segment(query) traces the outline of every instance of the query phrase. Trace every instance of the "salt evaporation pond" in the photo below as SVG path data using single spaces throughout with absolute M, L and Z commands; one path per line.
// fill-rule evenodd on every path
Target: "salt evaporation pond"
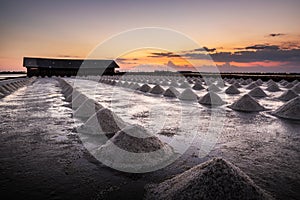
M 276 92 L 266 92 L 267 84 L 263 84 L 261 87 L 269 96 L 256 100 L 268 110 L 262 112 L 246 113 L 234 111 L 227 107 L 241 97 L 251 91 L 245 87 L 239 88 L 241 94 L 231 95 L 220 95 L 227 103 L 216 109 L 222 109 L 226 116 L 223 120 L 224 124 L 223 130 L 218 136 L 218 142 L 208 157 L 221 156 L 239 167 L 254 180 L 261 187 L 274 194 L 277 198 L 292 197 L 299 197 L 297 189 L 300 185 L 300 174 L 298 170 L 300 167 L 299 152 L 300 138 L 299 134 L 300 126 L 300 122 L 279 119 L 273 116 L 270 111 L 275 110 L 285 103 L 277 99 L 285 90 Z M 160 139 L 167 142 L 171 139 L 177 140 L 178 144 L 187 135 L 194 130 L 199 130 L 199 134 L 195 138 L 191 146 L 181 159 L 162 171 L 173 169 L 179 162 L 183 163 L 187 166 L 192 166 L 204 160 L 197 158 L 198 152 L 203 140 L 207 137 L 206 133 L 210 124 L 212 109 L 195 102 L 189 102 L 188 106 L 195 108 L 195 112 L 192 116 L 198 124 L 193 124 L 189 129 L 182 130 L 178 129 L 178 124 L 180 120 L 178 117 L 181 111 L 182 105 L 178 99 L 170 98 L 137 92 L 119 87 L 116 87 L 88 80 L 76 80 L 75 86 L 81 91 L 89 97 L 96 100 L 103 106 L 111 109 L 126 122 L 140 124 L 152 133 L 162 128 L 158 122 L 158 117 L 168 116 L 167 120 L 164 125 L 166 134 L 156 134 Z M 204 96 L 207 92 L 206 90 L 197 91 L 193 91 L 200 97 Z M 65 78 L 69 83 L 74 83 L 75 79 Z M 180 116 L 184 118 L 191 118 L 190 114 Z M 184 89 L 177 87 L 178 92 L 182 92 Z M 169 86 L 161 86 L 165 91 Z M 152 88 L 155 84 L 147 84 Z M 224 92 L 228 87 L 225 87 L 221 90 Z M 289 185 L 289 187 L 282 187 L 282 185 Z M 97 86 L 95 91 L 95 83 Z M 293 182 L 297 184 L 291 184 Z

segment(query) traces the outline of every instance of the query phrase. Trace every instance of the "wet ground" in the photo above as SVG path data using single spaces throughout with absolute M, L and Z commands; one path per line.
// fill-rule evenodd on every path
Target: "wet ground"
M 75 86 L 88 96 L 96 100 L 102 105 L 111 109 L 126 122 L 139 124 L 152 132 L 160 132 L 157 136 L 165 142 L 174 141 L 174 146 L 178 146 L 181 140 L 197 129 L 196 136 L 186 153 L 172 164 L 165 168 L 154 172 L 143 174 L 128 174 L 109 169 L 93 158 L 85 148 L 76 132 L 76 128 L 82 121 L 72 119 L 72 111 L 63 100 L 58 83 L 53 79 L 38 79 L 31 85 L 22 88 L 10 95 L 0 100 L 1 137 L 0 142 L 1 193 L 9 197 L 40 199 L 142 199 L 144 184 L 152 182 L 159 182 L 185 170 L 214 156 L 221 156 L 239 167 L 254 180 L 256 184 L 279 199 L 300 199 L 300 158 L 300 126 L 299 122 L 278 119 L 269 114 L 269 111 L 252 114 L 239 113 L 231 110 L 224 105 L 219 110 L 222 114 L 213 119 L 222 122 L 223 130 L 214 137 L 216 143 L 208 155 L 199 159 L 199 151 L 203 145 L 203 141 L 212 138 L 206 134 L 211 122 L 212 110 L 197 103 L 188 103 L 189 107 L 195 108 L 189 126 L 184 126 L 179 123 L 191 118 L 190 113 L 184 113 L 182 107 L 187 106 L 175 100 L 132 92 L 123 88 L 118 88 L 103 84 L 97 84 L 96 90 L 94 81 L 76 80 Z M 282 93 L 269 93 L 269 97 L 259 100 L 261 104 L 272 110 L 283 104 L 274 98 Z M 235 96 L 226 96 L 226 101 L 231 102 L 241 95 Z M 202 91 L 197 94 L 202 96 L 206 93 Z M 66 81 L 75 82 L 71 78 Z M 157 126 L 157 121 L 162 122 Z

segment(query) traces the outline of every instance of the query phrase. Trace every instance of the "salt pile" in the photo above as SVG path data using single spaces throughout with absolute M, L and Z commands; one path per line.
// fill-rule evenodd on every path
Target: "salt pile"
M 248 112 L 256 112 L 265 110 L 265 108 L 258 103 L 254 98 L 247 94 L 241 97 L 235 102 L 229 106 L 231 109 L 239 111 Z
M 177 82 L 176 81 L 172 81 L 170 84 L 170 86 L 177 87 L 179 86 Z
M 184 82 L 178 87 L 183 88 L 189 88 L 191 86 L 186 82 Z
M 236 81 L 233 85 L 237 88 L 241 88 L 242 86 L 237 82 Z
M 74 110 L 81 106 L 81 105 L 89 98 L 84 95 L 85 94 L 80 93 L 75 97 L 73 99 L 73 94 L 72 97 L 72 107 Z
M 192 89 L 196 90 L 200 90 L 204 89 L 204 88 L 201 83 L 197 82 L 196 82 L 192 88 Z
M 145 92 L 145 93 L 150 91 L 151 87 L 147 84 L 142 85 L 139 89 L 140 91 Z
M 292 90 L 298 94 L 300 93 L 300 83 L 298 83 L 290 89 L 292 89 Z
M 260 98 L 265 97 L 268 95 L 259 87 L 257 87 L 253 89 L 248 93 L 253 97 L 259 97 Z
M 108 165 L 116 169 L 119 169 L 125 171 L 138 171 L 153 165 L 154 166 L 168 159 L 174 155 L 174 152 L 172 148 L 159 140 L 157 137 L 149 133 L 142 127 L 138 125 L 129 125 L 119 131 L 109 140 L 103 145 L 96 150 L 94 156 L 98 159 L 104 162 L 104 164 Z
M 211 85 L 207 88 L 208 91 L 217 92 L 221 91 L 222 90 L 215 85 L 213 84 Z
M 247 200 L 254 199 L 259 200 L 272 199 L 272 197 L 265 193 L 265 191 L 260 188 L 243 172 L 237 167 L 222 158 L 215 158 L 202 164 L 196 166 L 178 175 L 159 184 L 146 185 L 145 189 L 146 191 L 145 200 L 155 199 L 158 200 L 191 200 L 197 199 L 210 200 L 220 199 L 225 200 L 239 199 Z
M 198 98 L 198 96 L 189 88 L 186 89 L 177 97 L 181 100 L 192 101 L 196 101 Z
M 277 98 L 283 101 L 288 101 L 298 96 L 294 91 L 295 90 L 290 89 L 288 90 L 287 90 L 279 97 Z
M 241 92 L 234 86 L 236 85 L 232 85 L 228 87 L 225 91 L 226 94 L 238 94 Z
M 174 97 L 175 98 L 179 96 L 181 94 L 173 87 L 169 87 L 163 94 L 163 96 L 168 97 Z
M 85 120 L 90 117 L 103 107 L 98 103 L 93 100 L 89 99 L 87 99 L 76 109 L 74 113 L 74 117 L 81 118 L 79 119 Z
M 84 125 L 80 127 L 78 131 L 81 133 L 96 135 L 99 134 L 113 135 L 119 131 L 126 126 L 126 123 L 114 113 L 110 110 L 106 108 L 101 108 L 103 109 L 98 110 L 98 112 L 93 115 L 86 121 Z
M 150 91 L 150 93 L 155 94 L 163 94 L 164 93 L 164 89 L 159 85 L 157 85 L 153 87 Z
M 251 83 L 248 87 L 247 85 L 246 89 L 252 89 L 258 86 L 258 83 L 257 85 L 254 81 L 254 83 Z
M 218 94 L 215 93 L 210 91 L 211 92 L 209 92 L 200 99 L 199 102 L 201 104 L 212 106 L 219 106 L 225 104 L 225 103 Z
M 269 85 L 266 90 L 270 92 L 274 92 L 281 91 L 279 87 L 276 83 L 273 83 L 269 84 Z
M 273 112 L 273 113 L 275 116 L 287 119 L 300 120 L 300 98 L 299 96 L 295 98 L 290 100 Z
M 292 88 L 294 85 L 291 83 L 287 83 L 289 84 L 285 85 L 285 88 Z

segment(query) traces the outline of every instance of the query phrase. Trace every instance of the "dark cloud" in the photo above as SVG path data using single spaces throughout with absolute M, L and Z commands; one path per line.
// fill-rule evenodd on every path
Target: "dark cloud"
M 137 64 L 136 62 L 132 62 L 130 61 L 134 61 L 139 60 L 137 58 L 131 59 L 121 58 L 117 58 L 116 61 L 117 62 L 120 64 Z
M 216 51 L 216 48 L 209 48 L 204 46 L 203 48 L 199 48 L 192 50 L 195 51 L 199 51 L 204 52 L 202 51 L 212 52 Z
M 286 34 L 280 33 L 272 33 L 267 36 L 271 37 L 275 37 L 284 36 Z
M 282 49 L 276 45 L 266 45 L 256 44 L 256 45 L 244 47 L 245 48 L 240 48 L 241 50 L 234 52 L 218 52 L 209 54 L 214 61 L 219 62 L 253 62 L 268 61 L 291 62 L 300 62 L 300 48 L 288 49 Z M 203 53 L 187 53 L 182 56 L 193 59 L 205 60 L 209 60 L 210 58 L 209 56 Z
M 280 47 L 276 45 L 269 45 L 259 44 L 255 44 L 257 45 L 249 46 L 248 46 L 243 49 L 250 50 L 276 50 L 280 49 Z
M 173 52 L 165 52 L 167 53 L 163 52 L 158 53 L 154 52 L 155 53 L 151 53 L 151 55 L 147 57 L 159 58 L 162 57 L 169 57 L 167 58 L 176 57 L 180 57 L 180 55 L 172 53 Z

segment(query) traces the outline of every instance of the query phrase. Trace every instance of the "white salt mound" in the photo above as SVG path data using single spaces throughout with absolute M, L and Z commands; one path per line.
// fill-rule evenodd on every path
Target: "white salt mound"
M 145 93 L 150 91 L 151 87 L 147 84 L 142 85 L 139 89 L 140 91 L 145 92 Z
M 213 92 L 208 92 L 207 94 L 202 97 L 199 101 L 200 104 L 208 105 L 213 106 L 219 106 L 225 104 L 225 103 L 218 94 L 217 94 Z
M 259 187 L 243 172 L 237 167 L 222 158 L 215 158 L 196 166 L 170 179 L 158 184 L 147 185 L 145 188 L 146 191 L 145 196 L 145 200 L 193 200 L 197 199 L 206 200 L 259 200 L 273 199 L 266 192 Z
M 226 94 L 238 94 L 241 92 L 234 86 L 236 85 L 232 85 L 228 87 L 225 91 Z
M 106 134 L 113 135 L 126 126 L 126 123 L 114 113 L 110 110 L 106 108 L 101 108 L 103 109 L 98 110 L 98 112 L 93 115 L 86 121 L 84 125 L 79 128 L 79 132 L 87 134 L 97 135 L 100 134 Z
M 192 89 L 196 90 L 200 90 L 205 89 L 201 83 L 202 82 L 195 82 L 195 83 L 192 88 Z
M 251 83 L 248 87 L 247 85 L 246 89 L 252 89 L 258 86 L 258 83 L 257 85 L 254 81 L 254 83 Z
M 259 87 L 257 87 L 253 89 L 248 93 L 253 97 L 259 97 L 260 98 L 265 97 L 268 95 Z
M 197 101 L 198 97 L 190 88 L 188 88 L 184 90 L 178 97 L 180 100 L 191 101 Z
M 207 88 L 208 91 L 217 92 L 221 91 L 222 90 L 215 85 L 213 84 L 211 85 Z
M 104 162 L 105 165 L 111 166 L 116 169 L 119 169 L 125 171 L 137 171 L 142 170 L 149 167 L 154 166 L 173 156 L 174 152 L 172 148 L 159 140 L 157 137 L 149 133 L 142 127 L 138 125 L 129 125 L 119 131 L 109 140 L 103 145 L 96 150 L 94 156 Z
M 186 82 L 184 82 L 178 87 L 183 88 L 189 88 L 191 86 Z
M 200 90 L 204 89 L 204 88 L 201 83 L 197 82 L 196 82 L 192 88 L 192 89 L 196 90 Z
M 153 87 L 150 91 L 150 93 L 155 94 L 163 94 L 164 93 L 164 89 L 159 85 L 157 85 Z
M 74 96 L 72 95 L 72 109 L 76 110 L 76 109 L 82 105 L 82 104 L 89 98 L 85 96 L 85 95 L 81 93 L 79 94 L 74 98 L 73 98 Z
M 287 119 L 300 120 L 300 98 L 299 96 L 293 99 L 292 99 L 284 104 L 272 113 L 275 115 L 275 116 Z
M 283 101 L 288 101 L 298 96 L 294 91 L 295 90 L 290 89 L 288 90 L 287 90 L 279 97 L 277 98 Z
M 254 98 L 247 94 L 241 97 L 235 102 L 229 106 L 232 109 L 237 111 L 248 112 L 256 112 L 265 110 L 265 108 L 258 103 Z
M 300 83 L 298 83 L 290 89 L 292 89 L 292 90 L 298 94 L 300 93 Z
M 276 83 L 273 83 L 269 85 L 266 90 L 270 92 L 274 92 L 281 91 L 279 87 Z
M 171 86 L 171 87 L 168 88 L 163 94 L 163 96 L 168 97 L 177 98 L 180 94 L 175 88 Z
M 101 106 L 101 105 L 93 100 L 89 99 L 87 99 L 76 109 L 74 113 L 74 117 L 80 118 L 84 120 L 85 120 L 93 115 L 99 110 L 104 107 Z

